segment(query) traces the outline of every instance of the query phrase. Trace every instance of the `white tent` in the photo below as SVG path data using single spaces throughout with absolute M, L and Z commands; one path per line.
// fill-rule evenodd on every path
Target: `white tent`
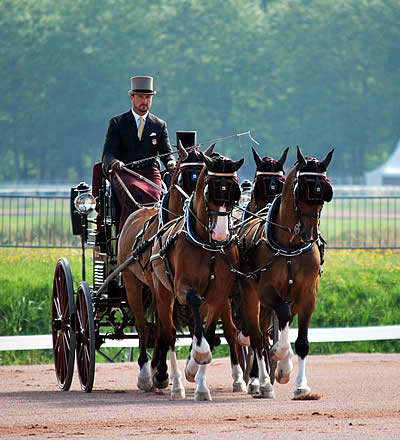
M 366 185 L 371 186 L 400 185 L 400 140 L 399 140 L 395 149 L 391 156 L 387 160 L 384 164 L 373 170 L 365 173 L 365 177 Z

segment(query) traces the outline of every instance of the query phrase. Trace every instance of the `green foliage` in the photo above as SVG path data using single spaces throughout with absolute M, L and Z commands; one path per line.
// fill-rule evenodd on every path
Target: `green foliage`
M 92 164 L 100 159 L 108 120 L 113 115 L 127 110 L 130 105 L 127 93 L 130 75 L 153 74 L 158 92 L 153 105 L 154 112 L 167 120 L 172 141 L 176 130 L 198 130 L 200 143 L 249 130 L 261 144 L 260 154 L 276 156 L 287 146 L 300 145 L 307 154 L 320 157 L 333 147 L 337 150 L 330 171 L 337 176 L 360 175 L 367 169 L 378 166 L 389 156 L 398 138 L 400 85 L 399 80 L 400 3 L 396 0 L 326 0 L 257 2 L 244 0 L 211 1 L 189 0 L 169 0 L 125 2 L 121 0 L 40 0 L 1 0 L 0 5 L 0 90 L 2 98 L 0 105 L 1 152 L 0 181 L 90 180 Z M 237 141 L 220 142 L 216 149 L 236 159 L 243 156 L 247 159 L 241 174 L 250 176 L 254 169 L 249 140 L 243 138 L 243 149 L 239 151 Z M 290 155 L 288 164 L 294 160 L 294 150 Z
M 317 301 L 317 306 L 311 322 L 311 327 L 348 327 L 398 324 L 400 320 L 400 280 L 399 251 L 341 251 L 327 250 Z M 0 248 L 0 336 L 13 335 L 46 334 L 51 333 L 51 295 L 55 264 L 60 257 L 66 256 L 70 262 L 75 291 L 82 277 L 80 251 L 75 249 L 14 249 Z M 311 353 L 333 353 L 351 351 L 374 352 L 398 352 L 400 348 L 400 341 L 378 341 L 372 342 L 324 343 L 311 344 Z M 51 350 L 0 352 L 0 365 L 6 364 L 52 362 Z M 126 350 L 120 353 L 118 349 L 104 348 L 104 352 L 120 361 L 127 361 L 130 353 Z M 215 348 L 214 357 L 229 355 L 227 346 L 223 345 Z M 184 359 L 188 354 L 188 347 L 177 347 L 178 357 Z M 91 267 L 89 251 L 86 260 L 89 283 Z M 104 362 L 104 358 L 97 353 L 97 361 Z M 134 359 L 137 360 L 137 350 Z

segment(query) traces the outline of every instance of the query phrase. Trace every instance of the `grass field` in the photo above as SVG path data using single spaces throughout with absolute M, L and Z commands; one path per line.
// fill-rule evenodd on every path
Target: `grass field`
M 368 251 L 355 250 L 349 251 L 327 249 L 325 256 L 324 272 L 321 279 L 317 305 L 311 327 L 344 327 L 378 325 L 391 325 L 400 323 L 400 250 Z M 81 253 L 80 249 L 44 249 L 0 248 L 0 336 L 13 335 L 46 334 L 51 333 L 51 298 L 54 270 L 58 258 L 67 257 L 71 265 L 75 289 L 82 278 Z M 311 353 L 332 353 L 354 351 L 373 352 L 400 352 L 400 341 L 382 341 L 375 342 L 337 343 L 311 344 Z M 0 352 L 0 365 L 16 363 L 35 363 L 52 362 L 52 350 Z M 91 252 L 87 251 L 87 271 L 89 284 L 91 281 Z M 228 352 L 226 346 L 217 347 L 216 356 L 221 355 L 226 356 Z M 182 356 L 186 356 L 187 349 L 180 349 Z

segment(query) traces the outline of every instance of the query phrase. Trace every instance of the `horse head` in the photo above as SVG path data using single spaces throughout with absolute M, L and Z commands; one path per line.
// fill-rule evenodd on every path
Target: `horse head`
M 267 157 L 261 158 L 254 148 L 252 148 L 253 155 L 256 166 L 256 172 L 253 181 L 252 187 L 253 187 L 249 211 L 255 212 L 265 207 L 267 204 L 272 202 L 276 195 L 281 194 L 283 186 L 285 180 L 283 166 L 286 160 L 289 148 L 288 146 L 283 152 L 280 158 L 276 160 L 271 157 Z
M 218 153 L 215 153 L 210 156 L 202 154 L 205 164 L 196 187 L 196 194 L 198 198 L 203 194 L 204 203 L 208 220 L 208 230 L 213 241 L 224 241 L 229 238 L 231 225 L 231 216 L 233 208 L 238 204 L 241 192 L 237 177 L 237 170 L 244 164 L 244 158 L 234 161 Z
M 185 192 L 185 193 L 189 195 L 194 191 L 199 176 L 204 164 L 204 160 L 198 148 L 196 147 L 185 150 L 180 141 L 178 142 L 178 154 L 180 160 L 177 167 L 177 171 L 174 175 L 171 181 L 171 184 L 177 183 Z M 215 146 L 215 143 L 208 148 L 204 154 L 211 155 Z M 180 153 L 181 149 L 185 151 L 185 156 Z
M 294 176 L 293 189 L 295 209 L 298 221 L 296 225 L 299 234 L 302 241 L 306 243 L 315 241 L 319 235 L 319 220 L 321 211 L 325 202 L 331 202 L 333 195 L 333 191 L 329 180 L 326 176 L 327 169 L 331 161 L 334 149 L 329 152 L 323 161 L 318 160 L 310 157 L 304 157 L 299 147 L 297 147 L 297 163 Z

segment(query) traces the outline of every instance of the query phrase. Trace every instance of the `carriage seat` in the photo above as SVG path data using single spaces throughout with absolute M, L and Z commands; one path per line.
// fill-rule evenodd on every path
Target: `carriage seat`
M 104 209 L 102 209 L 102 205 L 104 207 L 105 200 L 101 200 L 101 188 L 105 189 L 105 181 L 108 180 L 111 184 L 111 182 L 103 168 L 102 162 L 98 162 L 93 166 L 92 181 L 92 194 L 96 200 L 96 211 L 98 215 L 96 220 L 97 226 L 97 230 L 100 231 L 103 229 L 104 223 Z M 121 206 L 118 198 L 112 185 L 111 188 L 111 216 L 113 221 L 118 222 L 120 218 L 121 212 Z M 106 197 L 105 191 L 103 191 L 104 197 Z

